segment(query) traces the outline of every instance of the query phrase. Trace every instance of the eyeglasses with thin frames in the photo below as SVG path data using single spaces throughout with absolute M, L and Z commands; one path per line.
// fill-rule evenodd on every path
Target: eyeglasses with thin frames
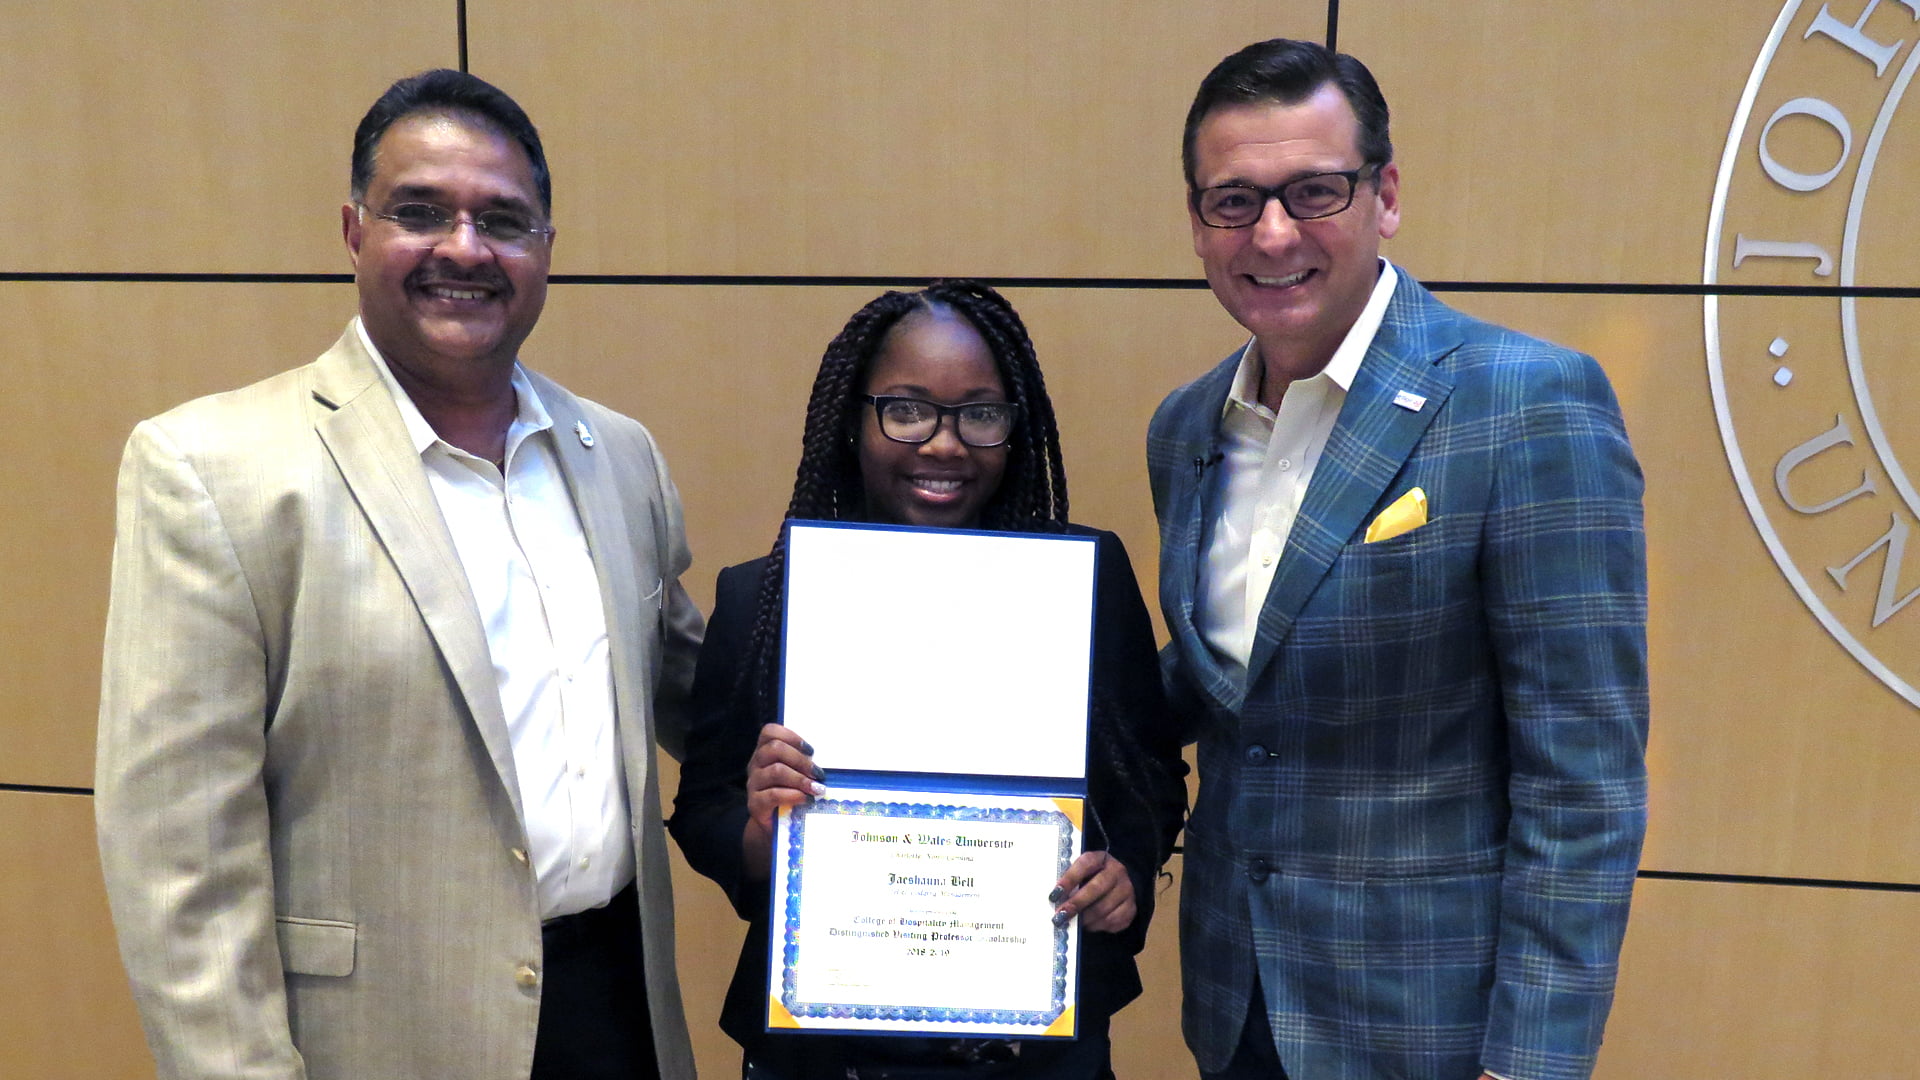
M 481 240 L 499 256 L 518 257 L 530 254 L 555 230 L 518 211 L 503 209 L 492 209 L 470 214 L 459 212 L 432 203 L 408 202 L 398 204 L 384 212 L 372 209 L 364 204 L 356 204 L 362 212 L 393 224 L 410 236 L 426 244 L 438 244 L 450 237 L 463 219 L 470 222 Z
M 1371 163 L 1357 169 L 1309 174 L 1273 187 L 1236 183 L 1191 190 L 1189 202 L 1204 225 L 1221 229 L 1244 228 L 1255 224 L 1261 217 L 1269 200 L 1278 200 L 1284 212 L 1295 221 L 1315 220 L 1339 214 L 1351 206 L 1361 179 L 1369 173 L 1377 176 L 1382 165 Z
M 934 439 L 945 416 L 954 416 L 954 430 L 962 443 L 973 448 L 990 448 L 1004 444 L 1011 436 L 1020 407 L 1014 402 L 973 402 L 945 405 L 913 397 L 893 395 L 864 395 L 863 400 L 874 406 L 882 435 L 893 441 L 918 445 Z

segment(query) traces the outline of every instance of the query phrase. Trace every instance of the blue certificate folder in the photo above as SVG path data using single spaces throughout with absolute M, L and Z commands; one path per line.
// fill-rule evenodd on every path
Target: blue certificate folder
M 1078 927 L 1055 928 L 1047 894 L 1081 849 L 1097 545 L 1096 538 L 796 521 L 788 523 L 781 721 L 812 743 L 828 793 L 779 817 L 775 840 L 769 939 L 768 1030 L 973 1037 L 1075 1038 Z

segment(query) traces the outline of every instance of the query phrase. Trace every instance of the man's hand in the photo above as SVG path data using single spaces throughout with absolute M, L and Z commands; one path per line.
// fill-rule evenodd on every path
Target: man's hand
M 749 816 L 742 837 L 743 871 L 747 880 L 764 880 L 769 876 L 775 816 L 779 807 L 802 806 L 824 792 L 823 775 L 812 759 L 812 747 L 790 729 L 770 722 L 762 727 L 758 744 L 747 766 L 746 792 Z
M 1104 851 L 1089 851 L 1081 854 L 1060 879 L 1049 898 L 1056 906 L 1055 921 L 1061 925 L 1078 914 L 1084 929 L 1097 932 L 1119 932 L 1130 926 L 1137 912 L 1132 881 L 1124 865 Z

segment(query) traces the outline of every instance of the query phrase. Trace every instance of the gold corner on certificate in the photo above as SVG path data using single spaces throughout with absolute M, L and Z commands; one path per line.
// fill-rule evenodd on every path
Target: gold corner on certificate
M 1054 927 L 1047 893 L 1080 848 L 1078 799 L 842 789 L 781 820 L 770 949 L 769 1024 L 785 1029 L 856 1030 L 1044 1036 L 1071 1035 L 1078 942 L 1072 927 Z

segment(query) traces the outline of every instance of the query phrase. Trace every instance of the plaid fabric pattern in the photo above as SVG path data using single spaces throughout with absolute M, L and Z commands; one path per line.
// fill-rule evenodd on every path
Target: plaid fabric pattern
M 1589 1077 L 1608 1009 L 1645 822 L 1646 656 L 1642 480 L 1608 382 L 1593 359 L 1453 312 L 1404 273 L 1379 333 L 1358 374 L 1310 487 L 1264 606 L 1244 687 L 1222 669 L 1195 629 L 1195 599 L 1211 510 L 1210 461 L 1232 359 L 1163 401 L 1150 426 L 1147 455 L 1162 544 L 1161 599 L 1172 641 L 1162 657 L 1176 708 L 1200 745 L 1200 791 L 1187 828 L 1181 923 L 1186 1038 L 1202 1070 L 1224 1067 L 1237 1040 L 1257 969 L 1281 1059 L 1295 1080 L 1468 1079 L 1484 1068 L 1515 1080 L 1574 1080 Z M 1361 543 L 1371 518 L 1416 485 L 1428 495 L 1429 523 L 1383 542 Z M 1401 391 L 1426 399 L 1417 410 L 1394 403 Z

